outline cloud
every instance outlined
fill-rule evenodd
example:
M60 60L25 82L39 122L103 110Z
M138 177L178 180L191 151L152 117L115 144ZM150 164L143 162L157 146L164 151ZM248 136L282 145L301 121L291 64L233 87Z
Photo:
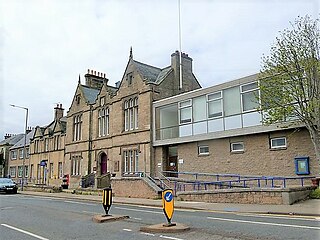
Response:
M178 15L178 0L151 1L143 0L132 1L128 0L102 0L98 1L86 0L74 1L13 0L9 1L0 1L1 20L0 31L0 57L1 96L0 139L7 133L18 133L24 130L24 115L23 111L9 107L10 103L30 108L29 126L46 125L52 121L55 103L62 103L65 109L69 108L80 74L82 79L88 69L94 69L101 72L105 72L111 85L120 80L128 60L130 46L133 47L134 59L158 67L165 67L170 65L170 54L179 48ZM194 59L194 72L200 83L205 87L257 72L260 66L260 59L263 53L268 53L270 46L280 30L290 26L289 21L293 21L298 15L310 14L314 16L319 13L319 5L317 0L267 1L247 0L239 1L181 0L182 50Z

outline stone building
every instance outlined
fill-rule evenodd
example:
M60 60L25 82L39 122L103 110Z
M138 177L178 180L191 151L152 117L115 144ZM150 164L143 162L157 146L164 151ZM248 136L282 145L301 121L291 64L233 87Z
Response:
M155 175L154 155L152 145L152 105L153 101L201 88L192 71L192 59L186 54L182 54L182 74L183 84L179 85L180 68L178 51L171 55L171 62L170 66L163 68L154 67L134 60L131 49L128 62L121 80L113 87L108 85L108 80L104 74L89 69L85 77L85 85L81 84L80 79L70 108L67 114L67 123L65 159L65 172L70 174L70 181L71 187L77 187L81 182L81 177L91 175L98 178L109 172L120 178L126 176L140 176L145 173Z
M34 129L30 128L28 128L26 137L25 139L25 134L21 134L22 136L19 141L16 142L10 149L9 166L9 170L8 172L11 178L18 183L21 183L23 179L25 184L26 183L29 176L30 164L30 140L34 132ZM24 155L24 150L26 150L26 152ZM23 175L24 172L24 177Z
M9 170L9 168L10 160L12 156L10 156L10 148L13 146L24 137L24 134L19 134L15 135L11 134L6 134L4 138L6 138L0 142L0 177L5 177L9 175L10 175ZM13 158L16 158L17 153L12 153L14 154Z
M64 156L65 152L66 122L66 117L63 116L65 110L62 108L62 104L58 104L54 109L54 119L51 123L46 126L42 127L38 126L35 128L31 138L30 145L30 174L28 180L30 184L39 184L48 185L59 186L61 185L64 172L63 172L65 160Z
M256 110L259 104L255 97L259 94L257 75L252 75L214 86L189 92L170 98L155 101L153 105L153 145L155 153L157 172L163 172L168 176L188 178L195 177L187 174L177 174L169 172L216 173L235 174L255 176L313 176L318 174L320 170L309 134L305 127L294 125L285 128L281 125L271 125L267 126L262 124L262 113Z

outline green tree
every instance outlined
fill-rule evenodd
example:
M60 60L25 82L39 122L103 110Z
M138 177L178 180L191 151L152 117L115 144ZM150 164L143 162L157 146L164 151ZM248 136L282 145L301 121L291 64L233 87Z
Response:
M259 76L260 84L260 99L261 109L264 113L263 122L267 124L282 123L303 124L309 132L315 151L318 162L320 165L320 82L319 78L320 74L320 42L319 19L313 21L309 15L302 17L298 17L291 25L291 29L287 29L282 31L271 48L269 56L263 56L261 72Z

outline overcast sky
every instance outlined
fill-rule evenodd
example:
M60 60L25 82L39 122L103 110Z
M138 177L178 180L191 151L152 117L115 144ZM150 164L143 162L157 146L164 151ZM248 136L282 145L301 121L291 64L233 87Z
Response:
M179 49L178 0L68 0L37 1L33 0L0 0L0 140L8 133L20 133L24 132L25 110L9 107L10 103L29 108L29 126L45 126L53 120L53 110L57 102L61 103L65 109L65 115L69 108L77 85L79 73L83 84L87 68L106 73L110 86L121 79L128 61L130 46L132 46L134 59L147 64L162 68L170 65L170 54ZM202 86L207 87L259 72L262 54L269 54L269 50L279 32L288 27L297 16L311 15L313 19L319 17L320 7L319 0L181 0L182 51L188 53L193 59L193 72Z

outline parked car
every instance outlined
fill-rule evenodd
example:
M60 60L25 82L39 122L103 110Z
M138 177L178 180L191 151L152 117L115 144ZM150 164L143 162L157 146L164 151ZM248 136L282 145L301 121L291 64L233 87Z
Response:
M11 193L15 193L16 195L18 188L17 184L11 179L9 178L0 178L0 192Z

